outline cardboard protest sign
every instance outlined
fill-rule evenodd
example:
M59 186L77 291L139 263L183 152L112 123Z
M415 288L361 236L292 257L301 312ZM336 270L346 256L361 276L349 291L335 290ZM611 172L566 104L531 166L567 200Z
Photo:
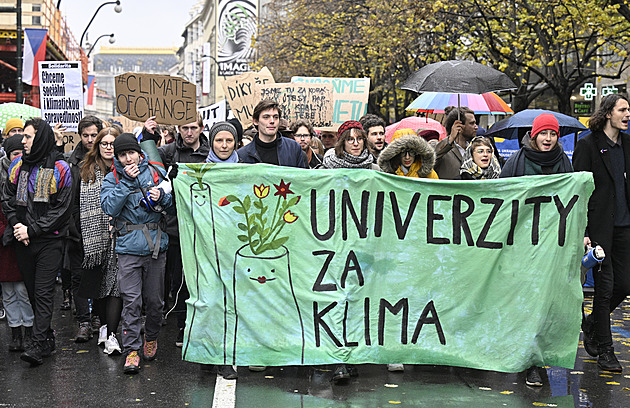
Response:
M282 117L286 119L291 123L301 119L309 121L315 127L332 127L333 121L332 85L328 84L305 84L290 83L286 84L273 84L257 86L254 93L256 102L266 99L271 99L277 102L282 108Z
M175 181L181 246L189 249L182 254L186 280L191 283L183 353L184 360L200 363L250 365L292 365L385 363L439 364L515 373L532 366L550 365L570 368L574 366L580 331L582 295L580 272L587 204L594 187L591 173L523 177L475 182L444 181L406 178L362 169L320 170L285 169L268 165L210 164L181 164Z
M231 110L235 116L240 122L245 130L253 123L251 119L255 105L254 90L256 86L275 83L273 76L267 67L263 67L259 72L249 72L236 76L229 77L222 81L222 86Z
M182 125L196 121L197 116L196 103L196 86L182 78L164 75L133 73L126 73L115 77L116 109L122 115L130 119L143 122L152 116L156 116L156 122L161 124Z
M340 78L318 77L304 77L294 76L290 81L294 83L322 84L329 83L333 85L333 99L334 103L333 110L333 126L322 130L333 131L337 131L338 127L344 122L348 120L358 120L367 113L367 109L370 87L370 78Z
M110 121L117 123L115 124L120 124L123 129L123 131L129 133L133 133L133 132L136 127L141 127L143 126L143 122L132 120L123 116L116 116L110 118L109 117Z
M61 62L39 61L40 102L42 118L52 126L59 123L69 131L77 131L79 121L83 118L84 110L84 104L83 87L81 65L81 61L65 61Z
M203 131L207 131L211 128L214 123L226 120L227 116L227 104L225 99L221 101L207 107L199 109L199 112L203 119L203 124L204 126Z

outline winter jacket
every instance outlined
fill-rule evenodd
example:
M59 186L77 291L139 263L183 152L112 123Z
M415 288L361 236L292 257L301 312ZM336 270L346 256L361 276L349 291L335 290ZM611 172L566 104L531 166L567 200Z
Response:
M423 138L416 136L404 136L394 140L384 149L381 152L378 159L378 165L385 173L395 174L400 165L394 163L394 159L401 153L405 151L412 151L416 157L416 162L419 161L420 167L415 174L408 174L407 177L432 178L437 179L438 177L433 168L436 159L435 153L431 146Z
M294 140L285 137L277 136L277 147L278 161L280 166L296 167L301 168L308 168L304 160L300 144ZM237 152L242 162L251 164L258 163L262 163L262 161L256 150L256 140L253 140L252 142L241 148ZM254 138L258 138L257 134Z
M165 178L165 172L161 168L153 167L159 174L159 180L154 180L154 171L150 170L147 153L144 153L139 165L140 173L134 180L125 174L123 164L115 156L114 161L114 171L107 174L104 179L101 194L101 206L104 212L113 218L112 223L115 229L120 229L120 233L116 239L116 253L143 256L151 255L153 253L143 231L138 229L132 230L126 227L125 223L137 226L152 224L148 229L152 242L157 244L156 237L160 231L159 246L159 252L167 251L168 243L168 236L164 229L162 214L148 210L139 204L143 196L138 185L146 187L147 191ZM172 205L172 195L164 193L159 203L166 209ZM160 225L159 230L154 227L158 224Z
M5 246L0 244L0 282L18 282L23 280L18 267L14 245L12 243ZM10 165L9 158L4 155L0 159L0 186L8 181L8 168ZM8 221L4 215L4 213L0 211L0 238L4 235L6 229L9 228L8 234L12 236L12 228L8 225Z
M37 176L41 167L31 166L28 181L26 207L19 206L16 202L16 197L23 156L17 156L8 168L8 181L2 187L2 208L11 228L19 222L26 226L30 242L46 238L62 238L67 237L71 206L72 180L70 168L66 162L62 160L54 161L53 174L50 187L48 202L35 202L34 199ZM6 244L14 238L11 233L9 237L5 232L2 243Z
M200 145L196 151L184 144L181 135L177 134L175 142L165 145L159 147L158 150L160 157L164 165L167 170L173 163L203 163L208 155L210 148L208 139L202 132L199 138Z

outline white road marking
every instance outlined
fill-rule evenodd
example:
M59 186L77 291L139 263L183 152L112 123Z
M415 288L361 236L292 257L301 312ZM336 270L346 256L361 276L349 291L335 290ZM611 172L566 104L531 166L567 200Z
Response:
M217 377L214 390L214 396L213 401L212 408L235 408L235 398L236 384L237 380L228 380L224 379L221 375L217 374Z

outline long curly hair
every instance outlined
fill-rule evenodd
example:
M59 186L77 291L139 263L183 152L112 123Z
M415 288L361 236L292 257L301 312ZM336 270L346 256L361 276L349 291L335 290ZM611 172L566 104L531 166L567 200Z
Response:
M593 113L589 120L589 127L591 131L602 131L604 128L608 120L607 115L611 114L611 113L619 100L624 100L628 103L628 99L624 96L620 94L610 94L603 98L601 102L598 110Z
M81 179L87 183L96 181L95 168L98 165L103 175L107 174L110 170L110 166L106 164L100 153L100 142L105 136L110 135L117 137L123 132L117 127L106 127L99 132L94 142L92 147L88 153L87 152L83 161L80 173Z

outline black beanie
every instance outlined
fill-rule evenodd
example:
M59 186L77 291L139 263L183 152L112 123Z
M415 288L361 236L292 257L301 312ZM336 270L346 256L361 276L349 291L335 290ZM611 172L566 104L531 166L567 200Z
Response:
M231 123L227 122L216 122L211 128L209 132L210 145L212 149L214 140L217 134L221 131L226 131L230 133L234 136L235 144L238 144L238 134L237 130Z
M16 134L4 140L3 144L2 142L2 146L4 150L8 157L13 151L18 150L23 150L23 146L22 142L23 136L22 134Z
M116 157L120 154L126 151L132 150L142 154L142 150L135 136L131 133L123 133L117 137L114 141L114 153Z

